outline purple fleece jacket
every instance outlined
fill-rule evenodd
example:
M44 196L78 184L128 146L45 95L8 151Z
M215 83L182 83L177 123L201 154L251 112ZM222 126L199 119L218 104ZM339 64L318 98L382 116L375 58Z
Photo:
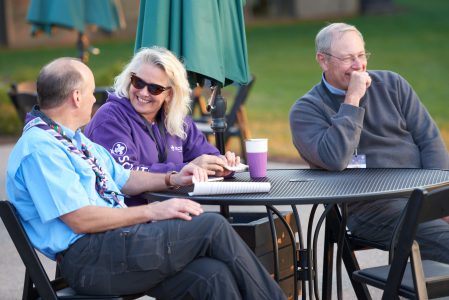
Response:
M109 150L117 162L121 164L127 169L137 170L162 173L174 170L177 171L181 170L183 166L197 157L203 154L220 155L219 151L212 145L208 143L203 133L198 130L190 117L185 118L185 128L187 135L186 140L167 134L166 132L164 141L164 135L160 133L157 123L152 125L156 142L151 138L146 125L142 118L133 108L128 98L121 98L114 94L109 94L107 102L99 108L90 122L86 127L84 132L87 137ZM156 143L164 147L165 145L166 161L159 162L157 146Z

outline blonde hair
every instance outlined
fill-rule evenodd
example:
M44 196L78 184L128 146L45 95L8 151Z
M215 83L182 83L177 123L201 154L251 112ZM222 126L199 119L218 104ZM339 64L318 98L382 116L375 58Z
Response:
M191 100L190 95L191 91L187 77L187 73L185 67L175 55L165 48L156 46L149 48L141 48L133 57L130 62L126 65L124 69L114 80L114 89L116 94L121 97L125 97L129 98L130 78L132 72L136 73L140 68L146 64L156 66L163 70L169 79L169 85L171 86L172 96L170 100L166 102L163 107L165 114L165 126L169 134L185 139L187 135L185 131L185 118L189 112Z

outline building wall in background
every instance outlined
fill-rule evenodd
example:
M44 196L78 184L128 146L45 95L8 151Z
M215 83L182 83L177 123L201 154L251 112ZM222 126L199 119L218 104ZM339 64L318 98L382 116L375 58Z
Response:
M376 2L372 0L246 0L245 13L246 21L250 22L255 20L274 19L290 19L299 20L322 19L332 17L338 17L359 14L361 1L370 2ZM43 34L36 37L31 37L31 26L26 20L28 5L30 0L0 0L0 10L3 5L3 11L0 11L0 47L17 48L33 47L57 45L73 45L77 40L77 33L73 31L57 28L50 36ZM119 38L133 39L135 35L139 11L139 0L121 0L127 27L110 34L89 31L88 36L92 42L110 37ZM390 0L375 0L389 2Z
M246 5L245 9L246 15L246 19L250 21L264 19L290 19L299 20L322 19L333 17L349 16L358 14L360 10L360 1L374 1L372 0L246 0Z
M295 16L300 19L321 19L331 17L355 15L359 12L359 0L297 0L296 3L295 12Z

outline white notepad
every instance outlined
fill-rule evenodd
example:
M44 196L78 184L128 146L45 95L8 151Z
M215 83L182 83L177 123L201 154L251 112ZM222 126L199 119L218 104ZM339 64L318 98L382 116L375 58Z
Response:
M190 196L207 195L229 194L250 193L269 193L271 186L271 182L196 182L194 185L194 191L189 193Z
M227 166L229 165L222 166L226 169L231 171L238 172L245 171L248 167L249 166L241 163L239 165L235 166Z

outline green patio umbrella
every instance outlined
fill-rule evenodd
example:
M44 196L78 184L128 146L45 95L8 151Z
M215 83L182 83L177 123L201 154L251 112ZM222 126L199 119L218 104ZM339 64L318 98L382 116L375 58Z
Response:
M223 86L233 82L247 84L250 80L250 74L248 64L243 8L244 0L225 1L221 0L141 0L139 18L137 28L135 48L136 52L140 47L161 46L169 49L182 59L189 73L189 79L192 84L201 83L203 78L207 78Z
M78 46L80 50L80 55L83 61L87 62L87 49L89 45L86 32L89 24L107 32L111 32L116 30L125 26L122 10L119 0L31 0L29 5L27 19L32 25L32 34L36 35L43 32L51 35L53 27L58 27L77 31L79 33L78 38Z

